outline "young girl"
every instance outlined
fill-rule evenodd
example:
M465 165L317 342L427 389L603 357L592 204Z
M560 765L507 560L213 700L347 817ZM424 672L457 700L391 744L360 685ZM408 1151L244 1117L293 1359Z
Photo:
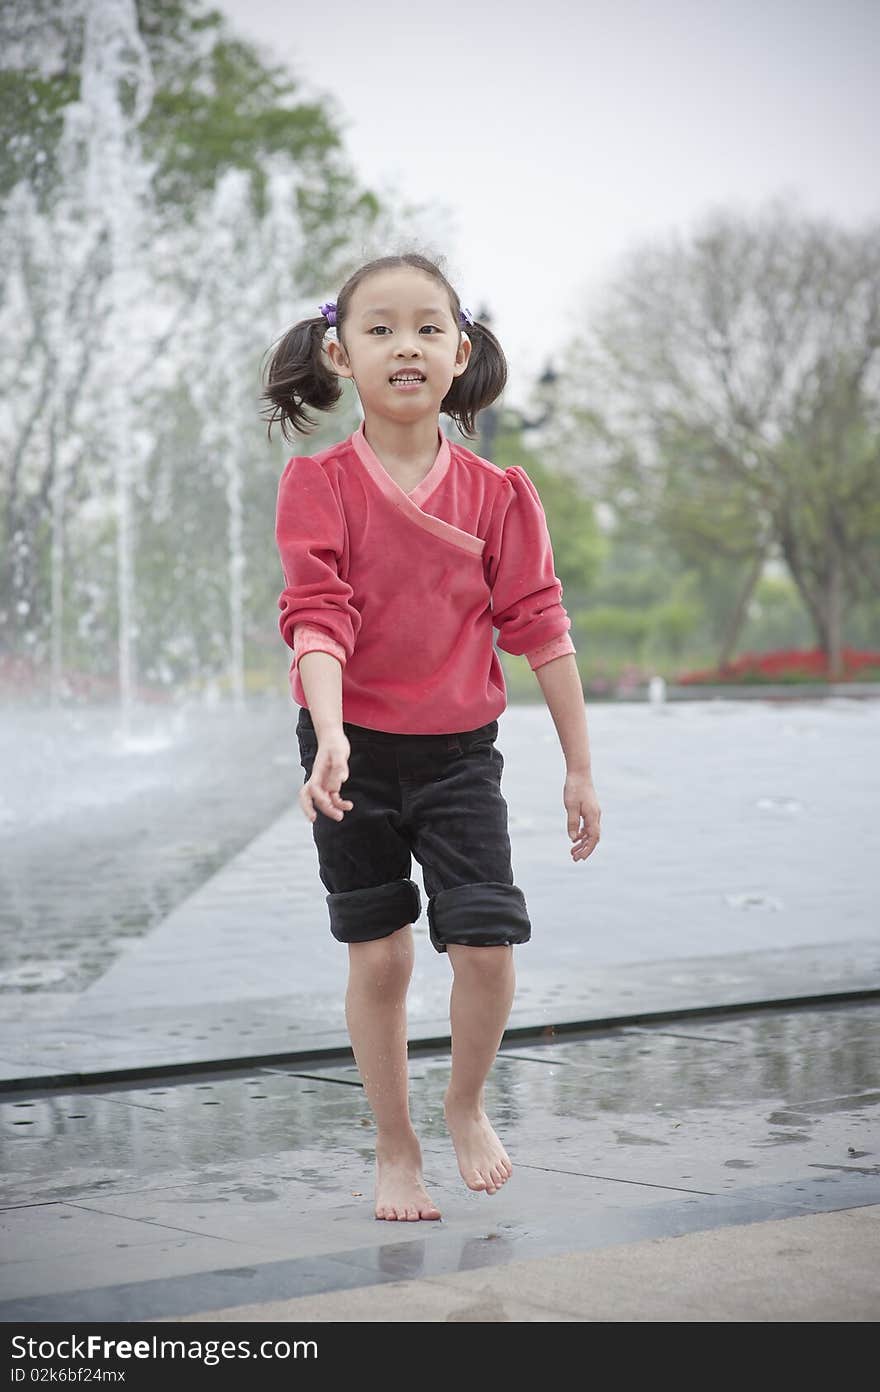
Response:
M377 1130L375 1215L392 1221L440 1218L423 1184L421 1150L409 1114L406 997L414 960L412 925L422 911L411 855L422 865L431 943L451 962L451 1073L444 1110L463 1180L470 1189L493 1195L512 1174L511 1162L484 1110L484 1086L508 1022L515 986L513 945L529 941L531 927L523 892L514 884L496 719L507 706L503 670L494 647L529 658L557 729L567 766L563 797L573 861L586 860L598 843L600 814L591 772L583 695L544 513L537 491L522 467L500 468L444 436L437 417L443 411L472 439L475 416L499 396L507 379L506 359L494 334L470 315L436 264L415 253L375 259L356 271L318 317L299 321L277 344L265 370L265 417L290 440L314 424L303 408L331 409L343 392L338 378L353 378L365 417L353 435L314 455L290 458L278 484L276 536L286 585L279 599L281 635L294 652L290 673L304 781L298 800L312 826L333 936L350 951L345 1021Z

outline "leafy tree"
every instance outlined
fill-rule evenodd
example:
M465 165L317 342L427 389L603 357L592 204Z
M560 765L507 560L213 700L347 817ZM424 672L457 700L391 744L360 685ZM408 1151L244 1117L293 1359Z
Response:
M256 207L261 211L266 189L266 161L285 154L298 168L297 211L306 234L293 271L306 290L320 290L337 276L352 245L370 234L383 210L377 194L360 186L346 156L340 134L341 114L334 114L332 99L305 100L294 77L285 68L267 63L256 46L231 35L225 17L196 0L136 0L137 21L148 52L156 85L149 113L140 128L143 157L152 165L153 194L166 220L191 219L225 170L237 167L250 173ZM8 0L0 10L0 47L6 55L0 71L0 198L23 179L33 188L43 206L52 199L59 182L58 156L65 109L79 97L85 9L67 0Z
M183 330L204 290L196 242L216 189L231 170L247 178L255 218L270 226L272 171L284 162L297 173L290 182L294 236L269 247L261 265L263 314L254 318L252 350L239 373L253 384L253 449L268 476L272 466L258 418L256 392L260 351L285 326L299 296L319 295L343 273L355 247L387 225L388 214L369 190L362 189L347 162L331 104L302 99L297 81L230 34L224 18L195 0L143 0L135 7L150 66L150 108L128 134L128 156L145 185L139 189L133 250L141 283L131 297L131 333L124 344L106 341L113 318L108 273L112 200L105 200L107 223L87 211L89 119L81 73L88 6L75 0L8 0L0 10L0 349L7 388L0 402L0 593L5 644L37 640L43 616L69 602L114 591L106 533L113 520L98 523L94 496L113 493L98 417L103 406L101 373L124 377L134 417L147 410L155 423ZM63 555L65 536L75 557L79 537L82 569L67 580L48 557ZM121 110L134 116L136 87L121 80L118 96ZM51 628L73 647L78 631L54 614ZM182 460L192 435L181 427L172 442ZM98 652L94 629L83 630L83 652ZM85 517L92 516L96 544L91 546ZM266 310L275 277L277 308Z
M552 538L556 571L563 585L566 607L582 604L596 581L607 545L597 521L594 505L574 479L558 470L549 451L528 445L516 417L506 424L502 411L502 424L498 434L494 460L500 467L521 466L534 482L544 505Z
M700 567L723 555L738 573L720 656L729 653L769 553L784 557L833 671L838 673L846 612L880 584L880 471L877 467L880 406L880 228L851 231L800 215L777 202L754 220L722 211L709 216L689 241L678 237L633 249L604 298L593 322L573 350L566 391L574 403L563 442L589 482L615 509L660 530Z

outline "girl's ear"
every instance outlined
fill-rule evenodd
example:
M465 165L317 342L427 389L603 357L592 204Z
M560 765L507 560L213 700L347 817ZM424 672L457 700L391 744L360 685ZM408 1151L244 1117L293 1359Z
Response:
M466 332L462 332L461 338L456 357L456 362L454 376L461 376L467 366L472 349L472 343Z
M348 364L347 357L344 350L336 339L327 339L324 346L332 368L340 376L350 378L354 375Z

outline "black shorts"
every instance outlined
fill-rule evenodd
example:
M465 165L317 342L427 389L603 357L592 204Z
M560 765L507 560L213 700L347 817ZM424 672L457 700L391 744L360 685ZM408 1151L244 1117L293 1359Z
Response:
M438 952L445 952L448 943L487 946L525 943L532 932L523 892L513 883L507 807L500 785L504 759L495 743L499 725L497 719L478 729L452 734L396 734L342 722L350 745L349 774L340 795L355 804L339 821L318 809L312 827L334 938L352 944L386 937L421 916L419 886L410 878L413 855L422 868L431 941ZM305 781L310 777L319 744L309 710L301 706L296 726Z

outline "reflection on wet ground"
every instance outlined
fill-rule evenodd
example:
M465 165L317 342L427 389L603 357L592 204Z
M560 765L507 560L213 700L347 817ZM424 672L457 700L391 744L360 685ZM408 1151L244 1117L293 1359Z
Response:
M549 1125L556 1158L566 1146L568 1121L593 1130L600 1152L676 1146L683 1125L711 1133L714 1117L745 1109L762 1115L763 1131L750 1136L750 1149L807 1140L825 1118L870 1109L880 1100L880 1005L858 1004L713 1018L711 1022L622 1028L502 1048L489 1081L486 1099L498 1124L530 1146ZM349 1149L369 1157L372 1122L355 1064L342 1062L334 1066L276 1067L123 1088L108 1086L22 1097L10 1094L1 1106L4 1202L21 1202L22 1189L58 1197L65 1173L84 1165L94 1176L132 1170L142 1177L219 1160L247 1160L283 1149ZM425 1141L447 1141L442 1104L449 1068L447 1055L413 1056L409 1061L414 1124ZM332 1191L334 1171L303 1169L297 1177ZM757 1165L759 1161L725 1157L727 1166Z
M74 707L57 711L4 706L0 723L0 946L0 992L11 995L52 991L81 992L182 900L216 872L289 805L296 771L291 707L280 700L254 701L241 713L224 705L211 709L196 704L138 712L146 733L123 740L117 731L118 713L114 707Z
M880 735L880 700L793 701L695 699L653 707L641 702L589 706L589 723L604 826L603 842L587 863L571 864L561 794L565 765L545 703L511 704L500 722L515 871L527 894L535 931L527 953L530 969L551 968L554 986L571 981L573 964L593 967L877 940L871 887L876 858L870 787L863 774ZM248 901L265 931L263 956L275 968L279 923L295 924L313 948L329 937L311 837L295 799L302 780L294 729L298 707L281 697L251 700L243 710L195 705L139 712L133 736L120 739L112 706L40 711L5 705L0 713L0 987L6 1002L73 998L86 992L204 885L217 881L218 900L242 883L225 875L232 860L292 809L297 813L283 828L285 876L268 877L262 860L246 861ZM211 1001L237 999L218 972Z
M3 1170L0 1223L6 1262L0 1275L0 1318L151 1318L455 1271L770 1218L876 1204L880 1198L880 1003L860 1003L593 1032L501 1050L487 1088L487 1106L514 1162L514 1176L492 1199L463 1188L443 1120L442 1101L450 1065L445 1053L411 1058L411 1106L423 1147L426 1182L444 1217L433 1225L377 1223L372 1214L373 1124L354 1064L261 1069L128 1087L92 1087L58 1093L7 1094L1 1106Z

